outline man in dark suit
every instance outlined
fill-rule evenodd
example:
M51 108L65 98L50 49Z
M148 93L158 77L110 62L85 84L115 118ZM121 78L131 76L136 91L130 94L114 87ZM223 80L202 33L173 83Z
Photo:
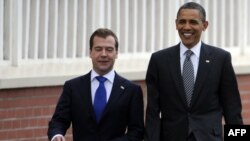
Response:
M150 60L146 76L147 90L147 95L148 99L146 113L146 128L145 141L222 141L222 130L223 116L225 124L243 124L241 113L242 107L236 77L231 62L231 57L230 53L222 49L205 44L201 40L202 32L206 30L208 24L205 11L201 5L193 2L189 2L181 6L177 14L176 25L181 41L179 44L153 53Z
M56 141L65 141L64 135L72 123L73 133L73 140L76 141L142 141L144 132L143 103L143 97L141 87L118 75L113 69L114 64L118 54L118 40L115 34L111 30L104 28L100 28L95 31L90 38L90 58L92 59L93 69L88 73L84 75L65 82L61 96L57 104L55 112L49 124L48 135L49 140ZM97 93L95 93L101 85L101 95L105 94L105 98L100 98L97 100ZM97 101L103 99L105 99L104 107L99 103ZM105 82L100 83L98 75L103 77Z

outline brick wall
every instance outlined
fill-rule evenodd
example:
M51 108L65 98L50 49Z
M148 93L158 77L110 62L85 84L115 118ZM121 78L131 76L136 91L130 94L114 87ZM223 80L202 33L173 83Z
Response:
M46 136L47 126L50 117L54 110L55 104L58 98L59 94L61 90L61 87L44 87L42 88L32 88L12 89L0 90L0 140L6 140L10 141L13 140L34 141L34 139L38 141L47 140Z
M241 76L237 76L239 89L240 91L242 103L243 108L242 110L242 114L244 122L244 124L250 124L250 75L239 75Z
M61 85L56 87L44 87L30 88L8 89L0 90L0 141L8 140L9 141L14 141L18 140L25 141L47 141L47 126L50 119L54 111L55 106L62 89ZM237 77L243 105L243 116L245 124L250 124L250 75L241 75ZM144 81L135 81L142 86L144 94L146 93L146 90ZM70 134L71 136L71 130L69 130L67 136L67 141L71 141ZM146 101L146 94L145 99Z

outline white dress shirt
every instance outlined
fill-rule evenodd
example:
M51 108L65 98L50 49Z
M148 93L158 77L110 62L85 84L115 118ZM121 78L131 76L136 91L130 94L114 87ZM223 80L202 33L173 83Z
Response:
M198 70L199 59L200 55L201 45L201 41L199 41L195 46L190 49L193 53L193 54L190 59L191 59L194 69L194 78L196 81L196 78ZM180 46L180 57L181 73L183 73L183 65L186 57L185 53L188 49L181 41Z
M106 89L107 98L107 102L110 96L113 85L115 74L114 70L113 70L108 73L102 76L106 78L107 78L107 79L104 84ZM100 75L98 74L93 70L91 72L91 89L92 103L94 103L94 101L95 93L99 85L99 81L96 79L97 78L95 77Z

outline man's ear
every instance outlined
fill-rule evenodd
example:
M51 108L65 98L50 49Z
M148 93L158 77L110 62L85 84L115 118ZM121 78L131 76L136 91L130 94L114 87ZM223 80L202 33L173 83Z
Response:
M208 25L208 21L204 21L203 24L203 31L205 31L207 29Z

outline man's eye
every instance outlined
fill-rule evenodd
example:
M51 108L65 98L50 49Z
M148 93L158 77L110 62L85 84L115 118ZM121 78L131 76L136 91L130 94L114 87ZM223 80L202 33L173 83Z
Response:
M187 22L184 20L179 20L178 23L181 24L185 24Z
M193 20L192 21L191 19L190 24L198 24L200 22Z
M101 51L103 49L99 47L97 47L96 46L95 51Z
M109 47L105 50L111 52L114 50L114 49L110 47Z

